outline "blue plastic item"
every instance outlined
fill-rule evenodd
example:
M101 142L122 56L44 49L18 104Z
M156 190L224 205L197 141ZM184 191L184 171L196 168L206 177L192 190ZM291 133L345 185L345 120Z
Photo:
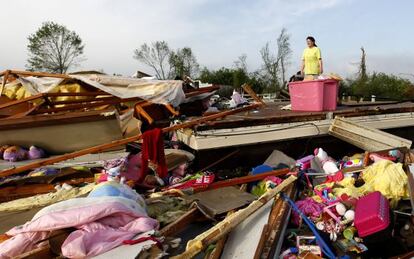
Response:
M268 165L263 164L253 168L252 171L252 175L255 175L263 173L269 172L273 170L273 167L272 167Z
M305 215L302 212L296 205L293 200L292 200L282 192L280 195L291 207L291 208L297 212L309 227L312 232L315 236L318 243L321 247L323 252L328 258L333 259L337 257L335 255L330 248L325 242L318 232L318 231L311 220Z

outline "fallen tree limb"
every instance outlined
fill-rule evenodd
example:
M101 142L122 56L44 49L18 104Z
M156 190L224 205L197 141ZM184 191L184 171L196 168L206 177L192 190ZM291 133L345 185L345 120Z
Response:
M8 169L4 170L0 172L0 177L4 177L12 175L43 166L49 165L84 155L92 153L96 153L104 151L109 149L127 144L142 139L142 133L137 135L108 143L103 144L81 150L47 159L42 161L30 163L26 165L20 167ZM262 105L260 104L252 104L244 107L218 113L196 119L179 124L164 128L162 130L164 133L173 131L194 126L209 121L217 119L222 118L229 115L254 109Z
M187 247L185 252L172 258L177 259L185 259L192 258L200 252L210 244L215 242L221 238L228 233L249 216L256 211L279 193L297 179L295 176L291 176L286 179L274 189L268 191L247 207L238 211L235 213L230 215L216 225L187 243Z

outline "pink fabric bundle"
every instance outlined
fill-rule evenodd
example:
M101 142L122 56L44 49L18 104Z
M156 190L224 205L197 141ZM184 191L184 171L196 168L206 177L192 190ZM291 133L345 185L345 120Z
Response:
M301 210L303 214L304 214L312 219L318 218L321 213L322 213L324 206L323 204L317 202L313 199L309 197L308 197L303 200L300 200L296 202L297 207ZM293 210L292 217L292 221L297 225L299 225L300 221L300 215L294 211Z
M123 241L133 238L137 234L158 228L158 222L152 219L147 216L144 208L140 207L138 203L134 201L120 197L103 197L101 198L78 198L57 203L45 208L37 213L32 220L23 225L15 227L7 232L12 238L0 243L0 258L10 258L33 249L45 243L36 244L41 240L49 236L51 231L66 228L73 227L78 228L68 236L62 246L62 255L69 258L82 258L95 256L110 250L122 244Z

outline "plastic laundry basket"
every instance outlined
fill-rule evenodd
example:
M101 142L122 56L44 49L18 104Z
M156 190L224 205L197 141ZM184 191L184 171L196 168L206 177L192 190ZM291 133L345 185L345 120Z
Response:
M292 110L295 111L332 111L336 110L337 105L338 85L338 81L331 79L325 79L321 80L302 81L294 82L289 83L289 91L291 100Z

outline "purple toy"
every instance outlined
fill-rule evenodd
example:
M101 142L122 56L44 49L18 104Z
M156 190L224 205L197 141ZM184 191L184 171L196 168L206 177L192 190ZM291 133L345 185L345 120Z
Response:
M11 146L4 151L3 155L3 159L8 161L13 162L25 160L29 159L28 158L28 151L18 146Z
M28 154L30 160L43 158L46 157L46 154L44 150L35 146L30 146Z

